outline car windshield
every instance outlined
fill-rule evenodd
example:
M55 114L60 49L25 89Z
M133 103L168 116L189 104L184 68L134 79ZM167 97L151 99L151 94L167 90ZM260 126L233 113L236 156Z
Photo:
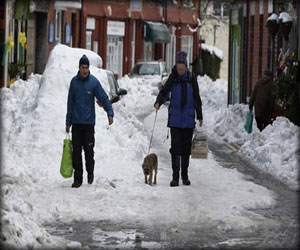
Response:
M117 91L116 89L118 86L118 84L115 79L113 75L114 74L112 74L109 72L107 72L108 82L109 82L111 94L112 96L117 94L116 91Z
M135 75L158 75L160 74L159 65L157 64L137 64L133 69L132 74Z

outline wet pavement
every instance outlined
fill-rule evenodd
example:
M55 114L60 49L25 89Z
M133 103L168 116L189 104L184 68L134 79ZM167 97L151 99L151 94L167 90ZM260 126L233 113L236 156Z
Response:
M222 166L226 168L235 168L244 175L244 178L273 191L276 197L276 205L267 209L257 209L249 211L249 217L254 212L262 215L266 220L270 219L276 221L276 225L265 223L263 219L258 227L240 231L222 229L222 224L218 225L192 225L188 223L180 225L159 225L147 226L137 222L131 223L123 222L115 224L109 221L83 221L70 224L57 224L47 225L47 230L53 235L62 236L70 240L80 242L84 249L165 249L169 250L174 249L249 249L298 249L299 239L298 200L299 193L290 189L278 180L256 168L251 162L236 152L234 145L229 145L223 142L219 142L212 140L208 141L210 151L212 152L215 160Z

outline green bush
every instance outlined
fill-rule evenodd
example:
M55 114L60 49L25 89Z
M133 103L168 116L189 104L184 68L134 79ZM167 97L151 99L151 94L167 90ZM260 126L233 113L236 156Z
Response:
M21 77L24 72L25 66L24 68L24 63L22 62L13 62L15 63L10 63L8 66L8 73L11 79L14 78Z
M277 80L277 101L281 106L283 110L283 115L296 125L300 126L300 95L299 72L299 63L291 60L286 63L285 71L280 74Z

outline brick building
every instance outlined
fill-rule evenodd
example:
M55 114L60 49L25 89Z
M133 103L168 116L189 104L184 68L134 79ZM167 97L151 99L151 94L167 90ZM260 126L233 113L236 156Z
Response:
M262 76L264 69L272 69L274 76L276 72L278 57L281 49L287 51L288 47L293 48L296 59L298 58L298 39L299 5L298 1L293 0L289 1L277 0L251 0L243 1L233 1L230 12L229 59L228 84L228 104L241 103L247 103L257 80ZM282 34L279 32L272 38L266 25L268 17L273 13L279 14L284 11L289 13L293 17L294 27L291 31L289 41L285 41Z
M0 87L7 86L12 79L19 77L26 79L32 73L42 73L46 65L49 53L56 43L61 43L75 47L79 46L80 9L82 5L80 0L67 1L55 0L0 0L0 47L1 55L0 78ZM24 64L23 69L17 77L8 70L13 66L18 64ZM22 35L26 40L25 44L21 43Z
M191 1L181 0L177 1L163 0L154 0L148 1L136 0L112 1L82 0L81 27L81 47L90 49L98 53L103 58L103 67L111 70L118 75L122 76L130 71L135 63L139 60L157 60L161 59L166 61L169 69L174 65L176 51L183 50L187 52L189 62L192 62L193 58L199 55L199 35L198 30L193 29L197 26L197 21L200 17L200 0Z
M183 50L187 52L189 62L199 55L199 30L196 23L200 17L200 0L148 0L112 0L108 1L102 0L0 0L0 35L2 62L0 69L0 86L7 86L10 81L18 77L26 78L32 73L42 73L44 69L50 52L57 42L73 47L87 48L96 52L103 58L103 67L111 70L120 76L127 74L138 60L166 60L169 70L175 62L176 51ZM24 63L24 70L17 76L9 74L9 67L19 63ZM20 35L26 38L26 44L20 43ZM8 49L4 54L5 48L9 43ZM25 53L20 56L20 49Z

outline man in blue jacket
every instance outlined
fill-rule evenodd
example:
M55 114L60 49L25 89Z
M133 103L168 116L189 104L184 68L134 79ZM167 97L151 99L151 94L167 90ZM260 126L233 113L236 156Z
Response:
M90 74L89 67L89 60L84 54L79 61L79 70L76 76L73 77L71 81L68 96L66 122L66 133L70 133L70 128L72 125L72 140L73 154L72 156L74 172L74 183L72 184L72 188L77 188L81 186L83 179L82 148L84 149L85 154L86 170L88 174L87 179L89 184L92 184L94 179L94 144L95 140L94 136L95 116L95 97L100 102L107 114L109 126L113 123L113 117L114 113L111 104L107 95L103 89L99 81L94 76Z
M190 185L191 183L188 177L189 158L191 153L191 149L193 130L195 127L195 113L197 117L198 122L201 127L203 120L202 113L202 105L196 75L193 75L187 68L186 52L181 51L177 53L176 64L173 68L171 73L166 83L160 91L155 102L154 107L157 111L162 104L168 100L169 93L171 93L168 121L168 127L170 127L171 133L171 146L170 150L172 162L173 178L169 185L172 187L179 185L179 172L181 166L181 174L183 185Z

